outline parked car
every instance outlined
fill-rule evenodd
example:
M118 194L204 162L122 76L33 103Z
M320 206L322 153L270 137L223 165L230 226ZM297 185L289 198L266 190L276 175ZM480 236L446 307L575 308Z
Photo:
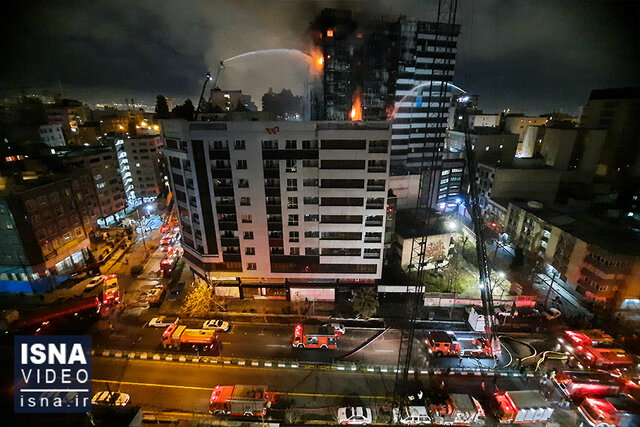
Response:
M343 336L346 331L346 329L344 325L339 323L331 323L329 326L334 332L336 336Z
M221 320L217 319L212 319L204 322L202 328L205 329L210 329L221 332L228 332L230 329L230 325L228 322Z
M102 391L95 394L92 400L92 404L110 405L119 406L126 406L130 399L130 395L125 393L115 392Z
M90 282L85 286L84 291L89 291L104 283L104 276L97 276L93 278L92 278Z
M151 319L148 324L149 327L152 327L165 328L173 324L177 324L179 320L179 318L169 318L165 316L160 316Z
M338 409L338 424L359 425L364 425L372 423L372 412L370 408L360 407L344 407Z

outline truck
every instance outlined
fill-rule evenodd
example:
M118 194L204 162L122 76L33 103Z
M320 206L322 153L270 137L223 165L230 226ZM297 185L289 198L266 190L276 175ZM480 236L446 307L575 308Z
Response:
M304 326L298 323L294 328L294 333L292 342L292 346L298 348L308 348L333 349L337 348L337 341L339 337L333 328L324 327Z
M492 350L485 337L457 337L453 332L447 331L429 331L425 340L425 346L428 352L438 357L445 356L489 357L492 357Z
M588 372L590 371L558 371L553 378L553 381L563 394L570 399L581 399L585 397L604 397L615 396L621 392L620 381L607 372L603 371Z
M640 405L635 399L622 395L619 397L608 397L603 399L588 397L578 406L578 411L587 421L589 425L601 427L635 427L640 425Z
M539 390L522 390L518 391L498 391L493 394L493 402L496 415L500 423L508 423L519 424L545 422L550 418L553 413L553 408L546 400Z
M479 402L472 396L465 394L450 394L443 404L433 404L429 405L428 412L431 418L433 424L442 425L463 425L467 426L480 424L484 424L485 414L484 410Z
M209 407L209 413L216 415L237 416L255 416L262 417L266 415L267 411L275 401L275 395L267 390L267 386L243 385L217 385L214 389L211 395Z
M185 325L172 324L164 330L162 337L162 344L164 348L180 350L189 347L198 351L212 351L216 350L218 345L217 334L215 331L202 329L190 329Z
M120 295L118 279L116 274L113 274L104 276L103 288L102 297L102 304L107 305L116 304L120 302Z

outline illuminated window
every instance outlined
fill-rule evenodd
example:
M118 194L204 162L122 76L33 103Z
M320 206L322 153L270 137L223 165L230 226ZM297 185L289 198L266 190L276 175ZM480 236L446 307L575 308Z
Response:
M332 29L328 29L327 32L327 37L333 37L334 35L334 33Z

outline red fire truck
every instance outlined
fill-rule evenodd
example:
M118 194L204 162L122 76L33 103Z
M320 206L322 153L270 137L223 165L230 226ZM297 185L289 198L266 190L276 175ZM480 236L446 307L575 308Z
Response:
M164 348L182 349L189 348L199 351L215 351L217 348L217 334L214 330L196 329L189 329L184 325L172 324L166 328L162 336L162 344Z
M575 331L565 330L563 336L559 338L560 344L574 357L579 367L584 367L602 369L625 369L633 366L633 357L624 350L616 347L614 339L609 335L598 330Z
M457 337L453 332L445 331L429 331L425 340L425 345L429 353L438 357L445 356L454 356L483 357L491 357L492 353L491 348L486 339L482 337Z
M572 399L581 399L585 397L603 397L614 396L619 393L621 388L618 380L606 371L597 371L593 372L583 371L559 371L554 378L554 382L563 393L568 397Z
M335 331L325 327L304 326L298 323L294 328L294 332L292 344L293 347L302 348L310 348L333 349L337 348L337 341L338 337L335 332Z
M618 397L608 397L603 399L587 397L578 408L578 412L593 426L632 427L640 425L640 404L634 399L627 396L622 396Z
M498 391L493 394L495 411L497 417L500 423L539 423L546 422L550 417L555 409L548 403L540 391L536 390L521 390L519 391Z
M116 273L110 275L104 276L103 290L102 297L102 304L107 305L120 303L120 296L118 280Z
M213 391L210 398L209 411L212 414L218 414L230 416L265 416L268 410L275 401L275 395L267 391L267 386L237 385L231 385L225 386L217 385Z

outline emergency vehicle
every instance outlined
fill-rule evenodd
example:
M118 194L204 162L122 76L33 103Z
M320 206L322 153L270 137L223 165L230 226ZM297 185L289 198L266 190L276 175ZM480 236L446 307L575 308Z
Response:
M337 348L337 343L338 337L333 329L324 327L304 326L298 323L294 328L294 332L292 344L293 347L302 348L310 348L333 349Z
M607 372L603 371L597 371L593 372L585 371L560 371L555 374L553 380L557 387L568 397L572 399L581 399L585 397L605 397L617 395L621 389L618 379Z
M103 290L102 297L102 304L107 305L120 303L120 296L118 280L116 273L110 275L104 276Z
M617 348L614 339L609 335L598 330L575 331L565 330L563 336L558 339L560 343L576 360L578 367L583 368L610 369L621 369L630 368L634 365L633 357L623 349Z
M438 357L445 356L489 357L492 355L491 347L485 338L481 337L457 337L453 332L447 331L432 331L427 333L425 341L425 345L429 353Z
M267 391L267 386L239 385L217 385L212 392L210 400L209 409L209 413L231 416L265 416L268 410L275 401L275 395Z
M217 347L217 334L214 330L194 329L189 329L184 325L172 324L166 328L162 336L162 344L164 348L170 348L179 350L188 347L200 351L214 351Z
M640 425L640 405L636 400L629 397L621 396L623 397L610 397L602 399L589 397L584 399L583 403L578 407L578 411L591 426L606 427L634 427Z
M498 391L493 394L493 403L495 407L495 413L500 423L537 423L546 422L551 416L554 410L552 406L548 403L540 391L536 390L521 390L519 391Z
M442 425L463 425L468 426L483 421L485 417L485 413L480 403L472 396L464 394L450 394L443 404L433 404L429 405L428 410L430 416L433 424Z

